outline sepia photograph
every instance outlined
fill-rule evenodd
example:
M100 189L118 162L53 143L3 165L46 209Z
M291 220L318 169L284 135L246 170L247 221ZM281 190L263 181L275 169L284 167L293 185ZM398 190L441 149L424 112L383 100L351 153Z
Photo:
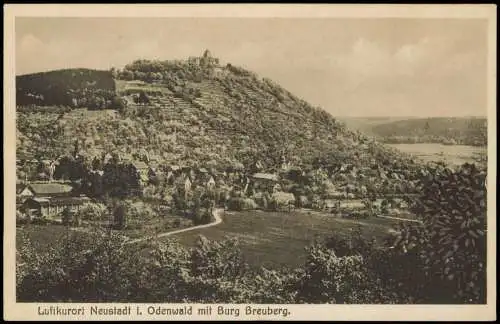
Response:
M227 6L227 15L215 10L216 5L199 6L198 14L166 5L148 10L131 15L132 5L107 5L100 10L79 11L77 5L59 5L62 13L34 10L23 16L23 6L13 6L10 15L10 35L4 46L11 47L12 56L6 59L4 116L12 119L4 123L4 165L6 200L4 235L4 272L9 272L12 305L32 305L28 312L34 319L153 319L258 319L291 320L300 317L315 318L314 305L325 305L324 319L336 319L335 305L410 306L448 306L448 314L463 306L494 307L483 313L495 318L495 247L496 115L496 7L472 5L462 15L445 15L450 6L429 15L380 14L382 10L359 14L335 15L336 5L310 6L299 16L301 6L258 6L245 16L246 6Z

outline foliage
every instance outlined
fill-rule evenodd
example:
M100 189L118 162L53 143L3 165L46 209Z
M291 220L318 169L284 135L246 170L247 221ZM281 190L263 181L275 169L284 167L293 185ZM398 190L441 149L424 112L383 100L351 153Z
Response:
M119 197L123 198L125 197L140 196L142 192L140 180L136 167L130 163L120 163L110 162L104 166L104 172L102 178L103 187L104 191L112 197Z
M485 303L486 285L486 194L485 188L486 174L477 169L475 165L465 164L458 170L439 167L430 171L427 177L423 179L420 189L421 195L419 202L414 208L416 213L422 216L425 234L424 240L420 245L421 253L425 263L425 270L429 275L433 285L440 288L440 294L434 297L439 299L441 294L448 297L452 295L457 302L478 303Z
M121 249L121 238L115 235L108 236L103 233L95 233L85 236L69 233L64 237L46 253L40 254L28 252L29 257L25 257L26 262L18 266L17 279L18 283L17 292L17 299L26 302L31 302L43 300L49 302L70 302L74 301L101 302L107 302L126 298L129 285L123 271L134 263L132 254L125 256L130 252ZM24 248L30 250L30 243L26 241Z
M228 204L228 209L231 210L241 211L244 210L249 210L257 208L257 204L252 199L248 198L240 198L237 197L229 199Z
M86 203L76 212L77 214L79 219L86 221L96 221L103 220L106 215L108 211L107 207L103 204L99 203Z
M17 90L16 103L23 106L30 105L46 106L53 105L61 105L75 107L86 107L100 109L110 107L110 101L114 94L115 86L111 73L107 71L102 71L86 69L67 69L62 70L23 75L16 77L16 86Z

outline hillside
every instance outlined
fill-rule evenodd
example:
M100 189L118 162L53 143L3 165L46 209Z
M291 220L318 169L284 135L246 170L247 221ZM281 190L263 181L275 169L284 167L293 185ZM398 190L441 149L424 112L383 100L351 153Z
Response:
M452 118L438 117L430 118L399 118L395 120L380 118L356 118L346 119L346 124L351 127L359 130L368 135L373 136L385 143L428 143L457 144L479 146L483 146L487 145L487 122L486 118L474 117L456 117Z
M407 174L415 162L410 157L351 130L322 109L315 107L298 98L269 79L259 77L250 71L229 64L220 66L217 59L202 57L179 61L136 61L126 66L122 71L112 70L115 86L106 83L106 89L114 89L126 105L117 110L102 109L98 110L80 109L41 112L34 109L29 112L18 109L17 124L17 157L28 156L49 159L72 152L74 142L78 139L80 152L90 161L104 152L116 152L124 159L139 160L145 154L160 163L183 165L202 165L219 169L242 165L248 169L260 159L265 170L271 172L279 169L283 157L292 164L309 170L320 167L335 168L348 164L362 169L361 173L373 174L374 170L383 170L392 173L400 171ZM61 84L72 71L66 71L55 84ZM43 84L47 88L51 88L51 78ZM70 87L75 86L77 91L82 91L77 82Z
M18 106L34 105L45 106L60 106L100 108L110 108L115 92L115 84L113 80L112 75L109 71L102 71L87 69L67 69L16 76L16 101Z

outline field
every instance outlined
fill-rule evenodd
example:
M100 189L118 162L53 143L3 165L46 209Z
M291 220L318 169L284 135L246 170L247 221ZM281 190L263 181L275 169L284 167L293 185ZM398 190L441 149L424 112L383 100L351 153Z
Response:
M379 243L387 234L390 227L398 222L390 219L372 218L361 220L351 220L333 217L332 215L309 211L279 212L249 211L245 212L225 212L222 223L216 226L172 236L185 246L194 246L197 237L201 234L212 240L223 239L226 235L238 237L241 248L248 263L254 266L277 267L294 267L299 265L303 262L306 255L305 248L311 244L314 240L326 238L333 235L348 236L353 228L360 224L364 235L368 239L375 237Z
M415 144L385 144L406 153L412 154L420 158L425 161L443 161L448 164L455 165L459 165L467 162L471 163L480 161L486 157L487 151L487 147L478 147L462 145L446 145L430 143L419 143Z
M391 226L397 224L397 220L375 217L359 220L355 220L339 218L329 214L314 211L268 212L255 210L243 212L225 212L222 216L223 220L221 224L211 227L177 234L170 236L186 247L194 246L197 238L201 234L212 240L220 240L226 237L234 237L238 238L244 257L249 264L255 266L264 266L269 268L298 266L303 262L306 255L305 248L316 240L320 240L333 236L339 236L348 237L353 229L360 225L364 237L368 240L374 238L380 243L387 234ZM35 245L35 250L41 252L46 251L56 242L68 233L66 227L61 225L37 225L29 224L17 228L16 244L18 248L23 244L23 236L28 237ZM148 231L142 230L128 230L121 233L136 239ZM71 235L86 235L82 231L71 231ZM159 230L148 227L151 231L146 236L152 235ZM164 233L178 228L163 229Z

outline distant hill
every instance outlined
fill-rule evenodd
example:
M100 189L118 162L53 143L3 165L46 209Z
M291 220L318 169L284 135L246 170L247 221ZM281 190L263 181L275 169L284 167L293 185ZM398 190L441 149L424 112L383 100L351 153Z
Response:
M414 142L431 142L447 144L458 144L480 146L487 145L487 122L486 118L474 117L456 117L452 118L430 118L403 120L374 126L372 131L386 143Z
M360 131L367 135L372 136L378 135L374 133L373 128L378 125L385 124L397 121L409 119L409 117L338 117L338 119L345 123L347 127L351 129Z
M343 119L349 127L356 129L368 135L376 137L380 141L393 144L400 143L426 143L459 144L477 146L483 146L487 145L487 119L483 117L437 117L425 118L383 117L381 118L347 118Z
M104 152L115 152L125 159L138 160L145 154L161 163L212 166L220 169L241 164L250 169L259 160L266 171L272 172L280 169L283 157L292 164L309 170L321 166L333 168L348 164L369 170L377 169L395 172L408 169L414 163L413 158L354 131L322 109L312 106L270 80L231 64L219 65L217 59L205 56L175 61L156 61L138 60L119 70L78 74L77 70L59 71L19 78L18 95L29 93L50 93L55 87L60 94L70 89L77 93L83 93L90 88L111 91L127 105L118 110L98 109L73 109L69 112L59 111L47 112L36 106L29 112L18 110L17 125L17 156L35 156L48 159L72 152L74 142L78 140L81 152L90 159Z
M95 108L108 108L115 93L115 84L110 71L103 71L87 69L66 69L60 70L16 76L16 95L17 105L22 106L30 105L49 106L88 107Z

